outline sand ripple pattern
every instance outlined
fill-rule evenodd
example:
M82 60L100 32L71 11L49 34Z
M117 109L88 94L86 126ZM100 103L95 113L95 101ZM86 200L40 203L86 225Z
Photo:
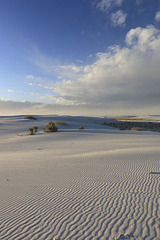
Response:
M31 240L55 240L53 239L62 240L84 240L99 239L108 240L117 239L156 240L160 239L160 170L158 167L160 162L159 158L160 154L159 150L153 151L148 149L144 155L144 151L116 151L84 154L64 157L54 162L54 156L46 156L50 160L48 165L38 167L35 171L27 173L27 169L23 174L24 178L21 180L24 184L24 191L19 190L19 195L15 195L12 179L7 179L5 186L1 191L0 206L1 204L0 215L0 239L8 240ZM39 177L35 174L40 171ZM6 198L7 191L9 193Z

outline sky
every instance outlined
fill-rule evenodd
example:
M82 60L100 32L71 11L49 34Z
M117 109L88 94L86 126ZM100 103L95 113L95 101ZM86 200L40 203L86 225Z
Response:
M114 115L159 114L160 92L160 0L33 0L0 0L0 115L6 115L29 114L35 115L39 114L88 115L101 116Z

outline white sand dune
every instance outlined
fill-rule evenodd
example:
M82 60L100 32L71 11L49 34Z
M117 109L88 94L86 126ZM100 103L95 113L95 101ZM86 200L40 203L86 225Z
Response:
M24 120L24 116L17 116L13 117L0 117L0 239L9 240L54 240L68 240L72 239L77 240L97 240L101 239L106 240L118 239L159 240L160 236L160 136L160 132L141 132L123 131L102 125L104 119L81 117L57 116L37 116L38 120ZM59 131L54 133L44 133L42 130L49 121L65 121L69 126L59 126ZM38 133L32 136L28 135L28 128L36 125L39 127ZM83 125L85 130L78 130L79 125Z

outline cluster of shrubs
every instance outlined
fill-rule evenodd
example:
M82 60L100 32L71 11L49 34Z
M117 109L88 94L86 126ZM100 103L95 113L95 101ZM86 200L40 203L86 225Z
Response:
M43 130L46 132L54 132L58 131L58 127L56 126L54 122L49 122L46 127L47 128Z
M160 130L160 123L146 122L131 122L123 121L125 122L120 121L122 122L118 122L108 123L104 122L104 125L107 125L112 127L119 128L121 130L125 130L142 131L154 131L159 132Z
M29 128L29 134L32 135L35 133L37 133L38 127L36 126L32 127L34 128Z
M43 128L43 131L46 132L54 132L58 131L58 127L56 126L54 122L49 122L46 127L47 128ZM29 128L29 134L32 135L36 133L37 133L38 127L36 126L32 127L34 128Z
M58 126L57 128L56 124L59 125L64 126L68 126L68 124L64 122L60 121L56 121L58 122L49 122L46 127L47 128L43 128L43 131L46 132L57 132L58 130ZM29 128L29 134L32 135L37 133L38 127L36 126L32 127L34 128ZM37 120L35 117L31 116L28 116L23 119ZM84 128L83 126L79 126L79 130L83 130Z

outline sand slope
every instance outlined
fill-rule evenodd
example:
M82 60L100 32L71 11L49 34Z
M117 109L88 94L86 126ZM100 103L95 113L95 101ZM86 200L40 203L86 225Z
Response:
M80 117L38 116L38 121L27 121L23 119L23 115L18 117L12 117L0 118L0 127L1 131L0 144L0 239L12 240L25 239L44 240L81 239L104 239L136 239L143 240L160 239L160 150L159 146L160 138L160 133L122 131L101 125L104 119L84 118ZM59 126L59 132L46 134L39 130L37 135L31 136L27 135L29 126L38 125L40 130L44 127L49 120L64 120L69 126ZM85 129L81 131L77 130L79 125L83 125Z

